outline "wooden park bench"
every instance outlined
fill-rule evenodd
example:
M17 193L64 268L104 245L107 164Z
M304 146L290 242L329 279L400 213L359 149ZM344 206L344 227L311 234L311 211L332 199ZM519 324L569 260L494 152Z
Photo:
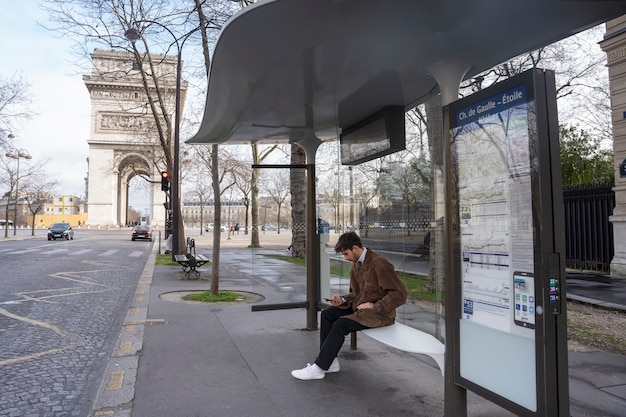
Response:
M195 245L195 240L189 237L187 239L186 251L186 255L178 254L174 254L174 259L177 263L181 265L186 278L189 278L191 272L195 272L196 277L200 276L200 271L195 269L211 261L207 257L201 254L196 254Z

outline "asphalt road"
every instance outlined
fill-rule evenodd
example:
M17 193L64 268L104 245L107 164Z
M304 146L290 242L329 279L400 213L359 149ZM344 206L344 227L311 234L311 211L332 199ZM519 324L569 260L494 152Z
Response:
M0 241L0 275L2 283L0 294L0 416L48 417L79 416L88 415L105 367L130 304L152 245L146 241L131 242L130 231L95 231L77 230L74 240L47 241L44 231L38 231L35 238ZM25 231L17 230L20 235L30 235Z

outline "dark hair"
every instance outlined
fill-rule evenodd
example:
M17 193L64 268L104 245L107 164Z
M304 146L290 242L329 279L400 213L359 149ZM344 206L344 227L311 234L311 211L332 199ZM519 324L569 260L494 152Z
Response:
M352 249L355 245L361 248L363 247L360 237L354 232L346 232L340 236L335 246L336 253L340 253L344 250Z

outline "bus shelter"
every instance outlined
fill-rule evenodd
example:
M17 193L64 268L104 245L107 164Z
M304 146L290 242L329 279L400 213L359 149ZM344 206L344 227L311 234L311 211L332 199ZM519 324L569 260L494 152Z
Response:
M217 41L211 66L204 118L199 132L187 142L192 144L297 143L305 150L307 158L307 249L318 247L317 215L315 211L315 153L321 142L340 139L348 154L343 163L357 163L394 151L395 138L404 135L398 130L398 115L439 94L445 112L457 111L457 120L444 113L441 140L445 141L472 111L484 109L502 111L538 108L548 114L555 105L550 98L550 75L533 76L496 93L509 97L509 105L490 104L495 95L482 97L477 101L454 105L461 82L513 57L549 44L626 13L626 1L580 0L397 0L393 2L378 0L265 0L243 9L228 22ZM560 360L561 364L537 379L536 398L518 397L518 393L489 395L493 381L472 380L470 371L464 378L459 360L458 316L476 317L472 306L459 307L452 305L461 301L457 289L465 260L455 245L454 218L459 223L468 219L457 213L446 213L446 292L455 301L446 303L445 416L466 416L465 390L476 388L484 396L524 416L568 415L567 360L563 355L565 320L559 301L545 306L549 324L548 337L535 340L537 349L549 343L557 346L547 354L531 355L529 360L541 359L537 373L553 359ZM564 299L564 289L559 286L559 275L565 270L556 250L560 247L557 242L547 252L545 272L545 279L533 276L533 271L516 271L511 277L511 293L536 296L539 304L542 296ZM319 251L307 250L307 328L316 328L319 299ZM535 328L534 318L518 328L513 324L523 318L510 312L511 328L522 334ZM551 186L560 186L559 178L541 182L542 195ZM512 182L530 197L535 193L525 182ZM532 131L552 136L550 140L558 142L548 125ZM373 147L367 138L372 136L387 138ZM530 161L521 171L532 176L533 167ZM450 145L442 144L450 164ZM445 201L452 207L464 199L456 195L457 201ZM531 223L541 228L545 216ZM548 84L547 90L536 89L536 83ZM535 253L535 262L542 263L543 255ZM539 143L532 140L523 142L526 147ZM446 192L446 200L455 197L454 192ZM555 160L546 158L547 166Z

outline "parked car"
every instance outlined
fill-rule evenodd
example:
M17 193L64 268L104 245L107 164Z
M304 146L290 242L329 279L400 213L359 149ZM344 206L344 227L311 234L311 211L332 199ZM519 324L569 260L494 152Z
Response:
M131 240L134 241L138 239L146 239L150 241L152 241L152 232L150 227L143 225L138 225L133 228L132 233Z
M70 224L66 222L53 223L48 230L48 240L55 240L58 238L63 238L69 240L74 238L74 232Z

